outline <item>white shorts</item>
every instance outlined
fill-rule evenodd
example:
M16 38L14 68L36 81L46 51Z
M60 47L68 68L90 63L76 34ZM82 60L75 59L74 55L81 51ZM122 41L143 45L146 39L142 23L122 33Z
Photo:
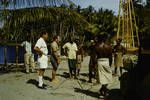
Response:
M44 55L43 54L40 58L39 56L37 63L38 61L38 67L41 69L46 69L48 66L48 57Z

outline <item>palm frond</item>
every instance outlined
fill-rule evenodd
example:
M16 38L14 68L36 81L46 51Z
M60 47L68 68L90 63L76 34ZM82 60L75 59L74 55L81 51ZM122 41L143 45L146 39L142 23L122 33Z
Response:
M75 4L70 0L0 0L0 5L1 9L5 9L3 8L8 9L20 9L24 8L39 7L54 6L59 6L63 4L69 6L71 4Z
M40 31L42 27L54 34L65 34L68 29L69 29L69 33L70 32L76 33L75 32L80 30L82 26L83 27L84 27L88 25L88 23L84 18L84 17L77 13L77 12L69 10L70 9L66 9L59 7L48 7L44 8L40 7L35 7L37 8L27 8L23 9L9 10L9 16L8 16L4 25L5 33L14 34L16 37L16 34L21 35L21 32L23 35L25 31L23 30L28 30L33 31L34 29L34 33Z

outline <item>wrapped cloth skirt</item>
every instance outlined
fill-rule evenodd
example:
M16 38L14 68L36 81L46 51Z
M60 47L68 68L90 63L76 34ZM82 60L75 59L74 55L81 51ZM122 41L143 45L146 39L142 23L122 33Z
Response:
M106 84L112 83L112 71L110 66L109 65L109 59L107 58L100 58L100 60L99 58L97 62L98 66L98 75L99 83L103 85Z

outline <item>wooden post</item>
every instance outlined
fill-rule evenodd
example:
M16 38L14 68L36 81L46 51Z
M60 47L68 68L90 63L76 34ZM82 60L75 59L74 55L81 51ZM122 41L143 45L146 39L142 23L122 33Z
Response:
M18 45L16 43L16 70L17 72L18 64Z
M6 58L7 54L7 49L5 45L4 48L4 67L8 68L7 67L7 56Z

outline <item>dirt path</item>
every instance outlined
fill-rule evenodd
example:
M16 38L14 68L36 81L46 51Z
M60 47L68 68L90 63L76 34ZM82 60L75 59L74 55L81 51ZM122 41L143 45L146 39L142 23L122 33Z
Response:
M67 61L65 60L62 61L59 67L57 77L59 81L56 83L54 83L50 82L51 73L51 69L47 69L45 75L44 79L44 83L48 85L47 90L41 90L36 87L38 76L37 78L37 73L33 73L27 74L20 72L14 72L2 74L0 76L0 100L98 100L98 91L100 87L100 85L99 84L95 84L95 80L93 83L89 83L87 82L88 80L88 67L89 57L85 57L84 60L81 71L81 74L79 80L75 80L66 78L66 73L68 73L68 68ZM110 90L111 89L119 89L120 87L118 79L118 77L114 77L113 79L113 83L108 86Z

